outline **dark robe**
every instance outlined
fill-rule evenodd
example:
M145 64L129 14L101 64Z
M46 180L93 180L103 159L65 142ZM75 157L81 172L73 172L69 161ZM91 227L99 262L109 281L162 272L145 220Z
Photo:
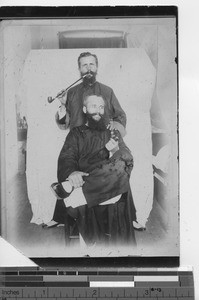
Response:
M66 209L61 201L60 204L65 224L68 224L69 219L71 223L71 218L76 221L79 231L87 244L92 244L97 242L124 243L135 243L134 230L133 231L132 221L135 220L135 209L129 184L129 179L131 171L133 167L133 158L129 150L123 141L119 133L119 150L115 152L111 158L109 158L109 151L104 147L110 138L110 130L100 131L92 130L85 125L83 125L71 130L66 138L64 145L60 153L58 161L58 181L63 182L73 171L82 171L90 174L84 177L85 182L82 189L88 204L74 209L70 207ZM120 200L114 204L104 205L97 205L117 195L121 195Z
M121 245L126 246L131 245L135 246L136 244L133 226L132 225L133 220L135 220L135 209L130 188L128 192L123 194L120 200L114 204L104 205L99 205L90 208L86 205L81 206L77 208L62 208L65 213L65 221L68 227L68 224L70 221L72 226L74 224L71 220L71 216L78 226L78 229L87 245L97 244L116 245Z
M108 118L118 122L126 128L126 115L121 107L119 102L111 88L103 84L96 81L93 85L89 86L84 84L83 82L69 89L67 96L66 105L66 110L69 115L70 121L69 122L70 129L85 124L85 116L83 112L83 100L86 95L93 95L102 96L105 102L105 114ZM64 118L58 122L64 123Z
M119 150L115 152L111 158L109 158L109 152L105 147L106 143L110 140L111 134L110 130L99 131L90 129L87 125L82 125L71 130L67 136L65 142L58 159L58 181L61 182L65 181L72 172L79 171L89 173L89 176L83 177L85 182L82 188L85 197L89 207L94 206L100 203L127 192L129 188L129 179L131 171L133 167L133 158L129 150L123 141L118 131L119 138Z

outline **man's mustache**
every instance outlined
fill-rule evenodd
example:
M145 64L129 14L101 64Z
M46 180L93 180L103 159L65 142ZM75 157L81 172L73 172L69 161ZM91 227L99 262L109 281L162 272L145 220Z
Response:
M88 113L87 115L91 117L96 116L104 117L103 116L103 114L97 113Z
M92 71L89 71L84 74L85 76L85 77L89 78L90 77L94 77L92 76L96 75L96 73Z

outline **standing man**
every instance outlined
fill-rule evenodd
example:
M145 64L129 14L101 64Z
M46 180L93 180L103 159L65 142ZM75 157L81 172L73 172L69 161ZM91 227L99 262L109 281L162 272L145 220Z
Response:
M126 135L125 134L126 120L126 115L121 107L119 102L111 88L97 81L96 77L98 69L98 59L96 55L89 52L85 52L80 54L78 58L78 66L80 74L83 78L83 81L79 84L73 87L68 91L65 102L65 106L63 103L63 100L61 100L61 108L60 116L56 114L56 120L59 125L65 124L65 127L70 127L70 129L84 124L85 120L85 116L82 109L83 107L83 99L88 95L93 95L102 96L105 102L105 112L106 116L110 118L110 127L119 130L122 136Z
M126 133L125 126L126 128L126 115L121 106L112 89L109 87L97 81L96 79L98 68L98 59L96 55L89 52L85 52L80 54L78 58L78 67L80 74L83 79L81 83L76 85L68 90L67 94L62 98L60 98L61 104L59 112L56 114L55 118L58 125L61 129L74 128L83 124L85 124L86 118L83 112L83 100L89 95L93 95L102 96L104 100L105 104L105 111L104 113L109 122L108 128L111 130L115 129L119 131L122 137L124 137ZM62 201L58 201L56 204L53 220L47 224L48 229L49 228L56 226L60 223L63 223L63 208L64 204Z

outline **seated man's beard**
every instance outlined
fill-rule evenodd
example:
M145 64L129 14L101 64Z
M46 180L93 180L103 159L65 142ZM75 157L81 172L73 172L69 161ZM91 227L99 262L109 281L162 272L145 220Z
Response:
M96 114L92 114L86 113L87 124L90 129L92 129L100 131L105 131L107 127L106 117L105 119L104 115L100 115L101 117L101 119L97 121L94 119L93 118L94 115L98 115Z
M96 80L96 74L98 73L94 72L91 71L87 73L89 75L93 75L91 76L86 77L88 76L85 76L83 79L83 83L86 85L92 85ZM85 75L85 74L83 74L81 73L82 76Z

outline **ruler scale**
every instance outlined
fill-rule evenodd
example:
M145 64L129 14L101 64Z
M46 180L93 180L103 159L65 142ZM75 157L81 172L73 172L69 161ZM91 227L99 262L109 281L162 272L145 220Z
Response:
M22 269L15 270L8 269L0 269L0 299L5 300L26 300L24 299L35 300L47 299L54 300L79 300L89 299L98 300L144 300L162 300L194 300L194 287L193 272L179 269L167 270L163 269L149 270L141 269L108 271L98 269L89 271L79 270L46 270L40 269L36 270Z

